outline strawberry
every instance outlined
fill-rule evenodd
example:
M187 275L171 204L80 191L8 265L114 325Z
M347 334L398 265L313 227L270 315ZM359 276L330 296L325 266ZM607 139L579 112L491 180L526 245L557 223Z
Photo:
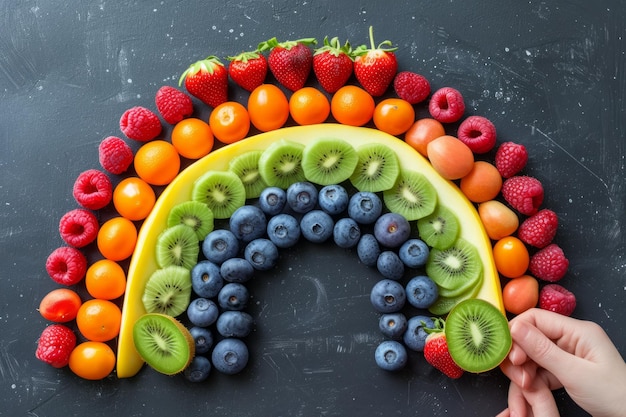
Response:
M244 52L235 56L227 57L230 62L228 69L228 74L235 83L246 90L250 92L260 85L264 83L267 74L268 66L267 59L257 51L251 52Z
M198 61L193 64L186 70L182 74L179 81L180 86L184 81L185 87L189 93L211 107L216 107L227 100L228 92L228 73L222 62L216 56L210 56L205 59Z
M322 88L330 94L334 93L346 84L353 72L353 59L351 55L352 49L348 41L342 46L336 36L329 41L325 36L323 46L319 48L315 49L313 57L313 70Z
M554 211L547 209L543 209L523 221L518 230L518 237L525 243L538 248L542 248L546 246L551 242L555 235L558 227L558 217Z
M375 47L373 35L373 29L370 25L369 32L370 42L371 48L361 47L354 49L355 60L354 63L354 72L357 79L364 89L374 97L382 96L384 94L396 75L398 66L397 59L394 52L397 48L383 48L386 46L391 46L391 42L387 40Z
M439 370L452 379L458 379L463 375L464 371L454 361L450 355L444 330L445 323L444 323L443 319L438 318L434 320L435 324L434 328L425 329L429 334L426 340L424 348L424 356L427 362L437 369Z
M270 51L268 57L268 65L270 70L278 82L291 91L296 91L304 86L312 69L313 56L311 49L307 46L317 43L317 40L313 38L307 38L279 43L275 37L258 45L258 51Z

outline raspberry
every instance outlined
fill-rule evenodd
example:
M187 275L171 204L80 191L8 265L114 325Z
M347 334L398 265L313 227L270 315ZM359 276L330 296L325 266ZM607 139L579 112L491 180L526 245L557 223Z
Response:
M397 74L393 83L394 89L398 97L405 100L411 104L415 104L424 101L430 93L431 89L430 84L424 76L410 71L402 71Z
M544 193L543 187L540 181L533 177L525 176L514 176L504 181L502 187L502 194L504 198L515 210L524 215L530 216L537 213L539 207L543 201Z
M192 99L185 93L171 86L162 86L157 92L155 98L155 103L157 108L164 120L168 123L175 124L193 113L193 106Z
M61 219L59 225L59 230L62 238L67 244L78 248L83 247L94 241L97 236L99 225L97 220L93 213L84 209L75 209L65 214Z
M465 111L465 106L463 97L459 91L450 87L443 87L435 92L431 98L429 104L429 111L432 117L442 123L452 123L458 121L463 115Z
M487 153L495 146L496 140L496 129L493 123L485 117L479 116L470 116L462 121L458 129L457 135L458 139L465 143L474 153L479 154Z
M77 178L73 187L73 196L80 205L88 209L97 210L102 208L110 203L112 196L112 185L108 176L99 170L91 169L81 173Z
M539 307L542 309L552 311L569 317L573 312L576 306L576 298L574 294L560 285L556 284L550 284L545 286L544 286L540 292L539 299Z
M509 178L517 174L525 167L528 160L528 153L525 146L523 145L512 142L502 143L496 152L495 159L495 163L496 167L504 179L505 178Z
M76 345L76 337L73 331L67 326L59 324L54 324L45 328L39 338L35 356L40 360L56 368L62 368L68 364L70 355Z
M59 247L52 252L48 257L45 266L46 270L50 276L56 283L67 286L76 284L82 280L85 275L87 267L87 259L78 249L71 247Z
M119 124L121 130L128 138L142 142L146 142L155 138L161 133L162 127L158 116L150 110L144 107L136 106L125 111L121 117Z
M133 161L134 157L132 149L121 139L117 137L111 136L104 139L99 146L99 159L100 163L105 170L113 174L118 175L126 171Z
M518 237L525 243L538 248L543 248L549 244L553 239L556 233L558 226L558 217L554 211L547 209L543 209L534 215L526 219L520 226L518 230Z
M556 244L552 243L531 256L529 267L531 274L540 279L551 282L555 282L561 279L567 271L569 265L569 261L565 256L563 250Z

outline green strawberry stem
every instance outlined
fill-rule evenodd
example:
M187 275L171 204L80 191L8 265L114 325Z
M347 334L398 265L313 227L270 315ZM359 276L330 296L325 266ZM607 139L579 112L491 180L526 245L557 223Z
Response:
M432 319L434 324L431 328L427 327L425 322L423 321L422 320L422 325L425 332L429 334L441 333L444 332L445 328L445 320L439 317L435 317Z
M260 43L256 49L260 52L267 51L271 50L276 47L281 47L288 50L299 44L308 45L313 45L317 43L317 40L314 38L304 38L297 40L292 41L278 42L276 36L266 41Z
M257 50L253 51L243 52L237 55L233 56L227 56L226 59L230 61L240 61L244 63L248 62L249 60L253 60L259 58L260 56L259 52L260 51Z
M223 64L219 58L213 55L211 55L204 59L196 62L192 64L184 71L179 79L179 86L181 86L184 79L188 76L192 76L196 74L201 71L205 71L213 74L214 70L216 66L223 66Z
M398 49L397 47L391 47L393 43L389 40L382 41L377 47L374 40L373 31L373 26L370 26L369 28L370 50L364 45L357 47L353 52L353 56L358 56L363 55L370 51L377 50L388 52L392 52ZM385 46L390 46L389 48L385 48Z
M327 52L335 56L339 56L342 53L346 55L351 59L353 59L352 52L352 48L348 40L342 47L339 41L338 37L333 37L329 42L328 36L325 36L322 47L315 49L314 56L322 53Z

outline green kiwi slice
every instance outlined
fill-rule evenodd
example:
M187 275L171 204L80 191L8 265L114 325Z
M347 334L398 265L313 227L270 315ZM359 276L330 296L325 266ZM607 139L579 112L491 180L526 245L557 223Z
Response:
M184 268L176 266L171 266L157 270L149 277L142 297L142 301L147 312L165 314L169 316L175 317L185 312L190 302L192 287L190 271Z
M344 140L336 138L320 138L306 145L303 151L302 166L305 178L309 181L324 186L334 184L338 184L348 179L353 173L358 160L358 156L353 146Z
M426 216L430 214L434 211L437 204L437 193L435 189L423 174L414 171L406 170L401 170L396 182L393 187L387 190L383 191L383 198L386 206L390 211L398 213L404 216L409 221L418 219Z
M457 239L460 229L460 225L456 216L453 212L442 205L438 204L433 213L417 220L417 226L420 238L430 246L439 249L445 249L451 246Z
M258 162L260 175L269 186L275 186L286 190L291 184L305 180L302 164L304 145L296 142L284 140L279 140L271 144L261 155Z
M262 151L249 151L241 154L232 159L229 164L229 170L238 175L245 189L247 199L259 197L263 189L267 188L267 184L260 175L258 164Z
M163 268L171 265L180 266L189 270L196 264L199 252L199 246L198 239L195 232L191 227L181 224L175 226L169 227L162 231L157 238L156 249L156 260L159 267Z
M245 203L246 195L245 187L239 177L234 172L228 171L208 171L197 179L194 183L192 189L192 200L198 201L206 204L211 210L216 219L225 219L230 217L234 211Z
M195 344L192 335L179 321L170 316L152 313L148 313L140 317L133 326L133 340L136 350L145 362L158 372L168 375L173 375L183 371L191 362L195 353Z
M480 261L479 255L475 247L464 239L460 238L449 248L443 250L434 248L430 252L426 265L426 273L440 288L444 288L450 290L456 290L463 286L470 287L481 278L482 272L482 264Z
M176 205L169 211L167 222L167 227L172 227L181 224L190 227L195 233L199 241L203 239L207 234L213 230L214 226L214 218L213 213L206 204L193 200L189 200Z
M368 143L357 148L358 161L354 171L350 178L352 184L358 191L375 192L379 192L387 190L393 187L396 182L400 171L400 167L396 153L387 146L379 143Z
M507 319L502 312L489 302L479 299L467 299L457 304L449 313L445 323L445 333L450 354L454 361L463 369L469 372L478 373L487 371L496 367L505 359L511 348L512 342Z

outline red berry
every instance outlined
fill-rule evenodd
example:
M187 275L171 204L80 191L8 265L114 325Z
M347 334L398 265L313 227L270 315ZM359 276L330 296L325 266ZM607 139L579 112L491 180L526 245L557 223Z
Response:
M351 57L352 51L350 44L346 41L343 47L336 36L330 40L325 36L323 47L315 49L313 57L313 70L322 88L328 93L333 94L346 84L352 75L354 66L353 58Z
M68 364L70 355L76 344L76 337L73 331L67 326L59 324L54 324L45 328L39 338L35 356L40 360L56 368L62 368Z
M80 173L73 186L73 196L79 204L85 208L92 210L98 210L108 205L112 197L112 184L108 176L99 170L91 169Z
M204 103L214 108L228 100L228 72L219 58L215 56L210 56L205 59L196 62L190 65L188 69L184 71L179 80L179 86L184 82L185 87L189 93L200 100Z
M431 98L429 104L429 112L433 118L443 123L452 123L458 121L463 115L465 111L465 105L463 97L459 91L450 87L443 87L435 92Z
M99 146L99 161L102 167L107 171L113 174L118 175L126 171L133 161L134 157L132 149L121 139L117 137L111 136L104 139Z
M275 37L269 40L260 44L259 51L270 50L267 60L269 68L276 79L283 86L292 91L296 91L304 86L312 69L313 55L311 50L308 45L315 44L317 41L313 38L307 38L294 41L288 41L279 43Z
M155 138L161 133L162 128L161 123L157 115L149 109L140 106L136 106L125 111L121 117L119 124L121 130L128 138L142 142L146 142Z
M228 74L235 83L246 90L250 92L265 82L268 68L267 58L256 51L254 52L244 52L233 57L227 57L231 61L228 67Z
M543 201L544 193L543 187L540 181L535 178L527 176L514 176L504 181L502 187L502 194L505 200L516 210L522 214L530 216L536 213Z
M60 220L59 227L60 234L62 238L67 244L78 248L83 247L94 241L96 239L99 227L98 221L94 214L87 210L83 209L75 209L65 214Z
M569 265L569 261L565 256L563 250L556 244L552 243L531 256L529 267L531 274L540 279L551 282L559 281L566 273Z
M439 370L452 379L459 379L465 371L455 363L450 354L445 334L441 331L437 331L428 335L424 348L424 356L427 362L437 369Z
M475 154L481 154L489 152L496 145L496 129L493 123L485 117L472 115L463 120L459 126L457 134L458 139L465 143Z
M394 90L399 98L401 98L412 104L416 104L422 102L429 96L431 89L429 81L423 75L408 71L402 71L395 76L393 84Z
M370 47L368 50L365 46L357 47L354 51L355 58L354 65L354 73L356 78L365 90L374 97L382 96L387 90L397 73L398 65L397 58L394 52L397 48L391 47L392 43L387 39L376 46L374 42L373 33L373 29L370 25L369 31Z
M524 145L519 144L512 142L504 142L498 149L495 156L495 163L496 167L504 179L505 178L509 178L517 174L525 167L528 160L528 153Z
M192 99L185 93L171 86L162 86L157 92L155 98L155 103L158 110L165 121L171 124L175 124L193 113L193 106Z
M551 242L556 234L558 226L558 218L555 212L548 209L544 209L523 221L518 230L518 237L525 243L538 248L543 248Z
M573 312L576 306L576 298L574 294L560 285L558 284L550 284L543 287L540 292L539 299L539 307L542 309L552 311L569 317Z
M86 274L87 264L87 259L79 250L73 247L59 247L48 256L45 267L49 275L56 283L67 286L76 284L82 280Z

